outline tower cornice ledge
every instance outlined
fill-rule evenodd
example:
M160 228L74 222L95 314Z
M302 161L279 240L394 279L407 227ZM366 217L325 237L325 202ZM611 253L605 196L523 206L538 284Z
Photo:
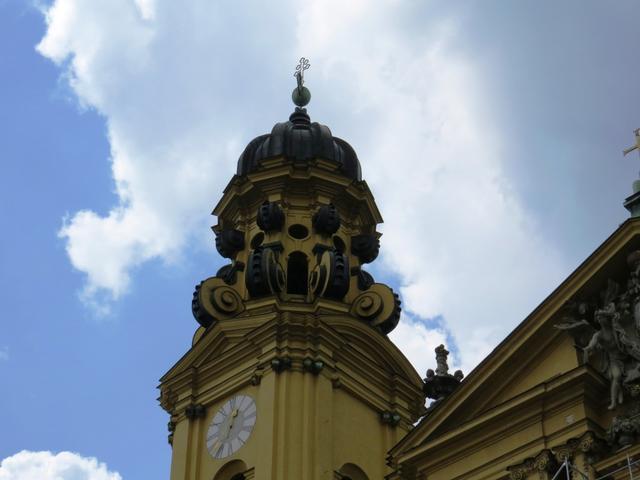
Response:
M284 159L277 159L267 167L246 176L234 176L225 189L222 197L211 213L218 216L221 223L225 222L234 223L251 221L251 216L255 217L255 209L265 198L275 202L286 202L300 192L311 193L318 204L333 202L335 205L343 204L345 213L350 212L363 216L361 222L373 226L384 221L367 183L362 180L358 181L349 179L336 172L328 171L322 167L324 161L311 162L298 166L287 164Z
M206 407L215 403L241 389L261 381L270 375L309 374L303 362L308 359L322 362L322 368L317 374L330 380L333 387L349 393L379 412L390 410L398 412L408 429L424 410L424 404L415 400L423 397L421 393L422 384L419 375L392 342L363 323L345 320L344 315L331 316L289 311L279 312L275 310L259 315L249 315L220 322L209 328L185 355L161 380L161 399L169 390L177 399L169 412L182 418L194 397ZM292 362L286 370L279 372L273 368L273 360L288 358Z

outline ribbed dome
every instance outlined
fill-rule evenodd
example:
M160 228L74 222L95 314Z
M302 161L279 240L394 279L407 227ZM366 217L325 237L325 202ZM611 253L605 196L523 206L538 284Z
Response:
M258 169L262 160L281 156L297 161L305 161L320 158L336 162L345 176L354 180L361 180L361 168L356 153L348 143L338 137L333 137L329 128L316 122L311 123L305 108L296 108L295 112L290 116L289 121L275 124L270 134L261 135L250 142L238 159L237 175L245 175Z

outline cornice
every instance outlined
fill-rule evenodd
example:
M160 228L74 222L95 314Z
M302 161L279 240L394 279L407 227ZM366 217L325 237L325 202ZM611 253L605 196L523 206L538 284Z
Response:
M539 422L543 414L549 414L552 409L559 410L570 405L578 403L584 398L587 391L603 384L599 375L587 366L582 366L535 387L485 412L479 416L412 449L393 456L394 463L401 464L406 462L414 463L431 458L437 458L447 462L457 450L462 455L472 449L474 444L479 448L484 448L510 432L522 429L524 425ZM565 429L559 436L571 434L576 429L586 429L592 425L585 420L582 424L578 421ZM553 399L557 402L549 407L547 399Z
M267 198L273 201L296 196L296 190L303 194L313 191L316 196L327 198L337 204L343 203L346 211L348 205L361 205L353 211L357 216L367 212L369 216L365 223L377 224L382 223L383 219L366 182L350 180L338 173L331 172L321 167L322 162L316 162L300 167L284 163L283 159L274 159L269 161L269 167L244 177L234 176L225 189L222 197L213 210L212 214L220 217L233 218L241 211L252 212L242 216L251 216L256 206Z
M400 413L407 430L423 408L423 397L419 375L390 340L365 324L344 315L320 315L316 313L283 311L266 313L259 316L240 317L219 322L208 330L183 358L161 381L161 398L175 397L173 410L179 411L194 402L207 406L248 385L254 385L269 375L276 374L271 367L273 359L286 358L291 359L291 367L278 375L286 375L288 371L305 373L304 361L309 358L321 361L323 366L317 374L327 378L335 388L342 389L379 412L392 411Z

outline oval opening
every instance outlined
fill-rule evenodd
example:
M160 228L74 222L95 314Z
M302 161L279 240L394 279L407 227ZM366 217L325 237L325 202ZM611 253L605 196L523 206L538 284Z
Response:
M263 242L265 237L264 233L260 232L259 231L252 239L250 243L252 249L257 249Z
M288 232L290 236L296 239L303 239L307 237L309 233L309 230L304 225L298 224L294 224L289 227Z
M344 253L346 248L345 242L338 236L337 235L332 237L333 244L336 250L340 253Z

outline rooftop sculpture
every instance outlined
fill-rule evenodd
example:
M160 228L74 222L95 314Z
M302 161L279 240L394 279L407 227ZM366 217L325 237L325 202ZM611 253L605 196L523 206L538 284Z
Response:
M448 356L450 352L442 344L435 348L436 360L436 370L428 369L424 381L424 392L426 396L438 402L453 392L462 380L464 375L461 370L456 370L453 375L449 374L449 367L447 361Z

